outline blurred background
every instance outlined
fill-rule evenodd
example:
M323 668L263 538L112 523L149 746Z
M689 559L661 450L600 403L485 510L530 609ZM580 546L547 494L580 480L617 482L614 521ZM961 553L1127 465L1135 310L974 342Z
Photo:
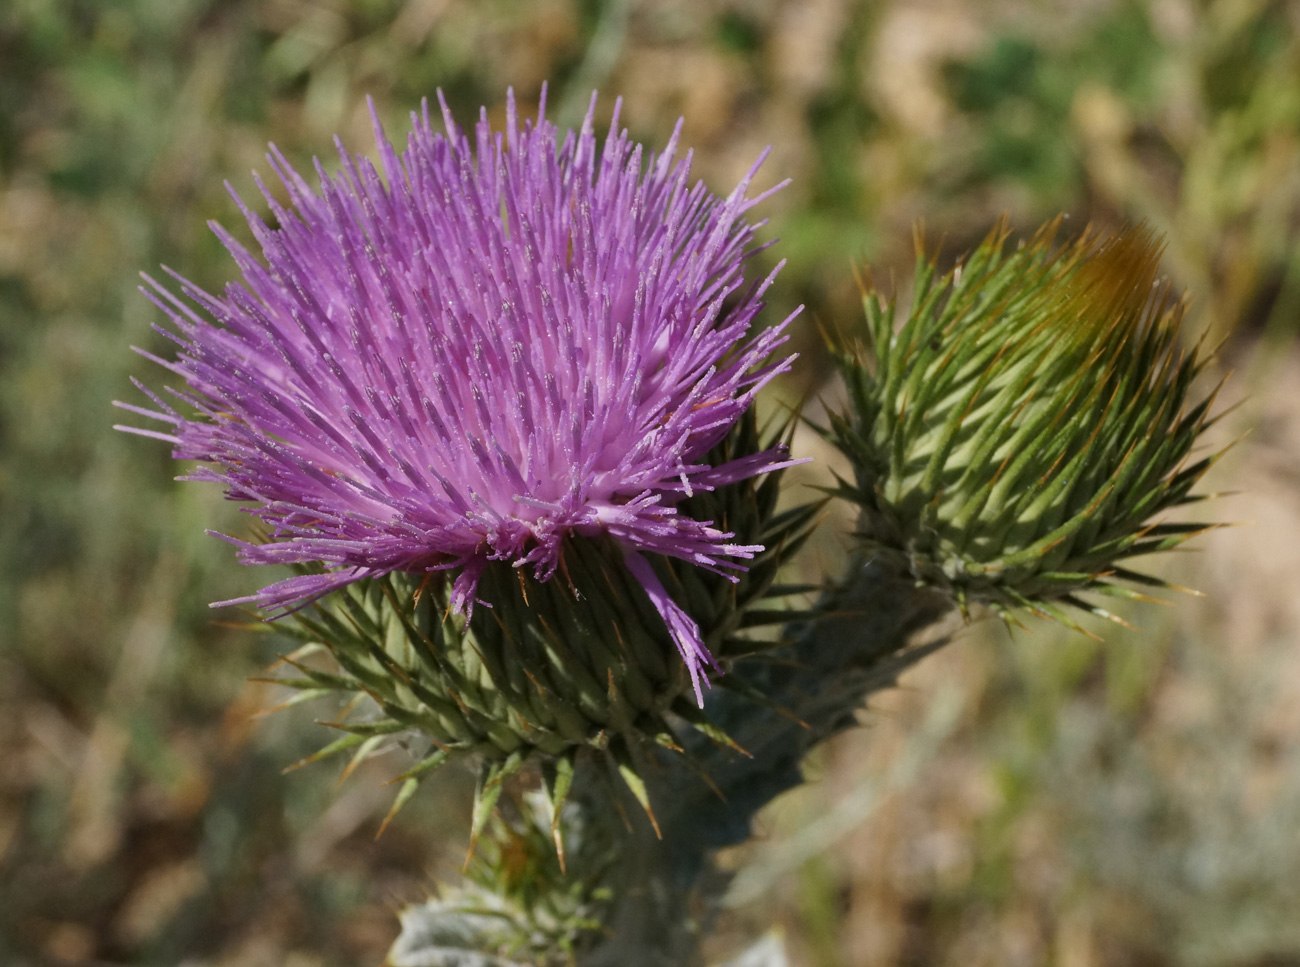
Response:
M1072 229L1147 221L1170 236L1164 270L1191 294L1190 330L1224 342L1219 369L1234 371L1222 399L1242 403L1214 431L1218 446L1250 432L1215 469L1206 489L1240 492L1208 507L1213 519L1247 523L1211 533L1156 571L1207 593L1127 613L1141 631L1094 627L1104 642L1036 624L1017 634L979 621L861 716L867 726L828 745L808 764L812 781L765 812L755 842L723 858L740 872L709 952L721 961L776 924L796 965L1126 965L1224 967L1300 964L1300 356L1300 4L1248 0L2 0L0 33L0 964L318 967L378 965L397 931L395 912L459 866L466 843L470 779L444 771L375 843L399 761L379 759L342 783L334 763L280 773L321 743L329 708L256 716L285 696L254 682L285 644L206 604L257 589L272 576L241 568L205 527L242 533L247 522L210 487L176 483L166 445L111 432L113 398L138 401L128 377L164 381L129 345L165 351L136 275L165 263L211 288L233 269L204 223L215 217L245 236L222 181L249 197L269 139L300 164L330 156L335 132L356 152L372 152L366 94L399 140L409 111L440 87L463 123L483 105L500 119L507 85L529 105L549 79L551 116L575 124L596 87L607 120L617 93L634 136L661 145L680 114L699 175L724 194L768 144L765 181L794 180L764 207L785 266L767 319L807 306L795 329L800 373L776 397L835 397L817 326L848 326L860 313L854 265L906 290L917 218L949 262L1005 212L1021 232L1062 211ZM836 567L845 550L833 519L805 566ZM800 434L801 453L825 457L813 437Z

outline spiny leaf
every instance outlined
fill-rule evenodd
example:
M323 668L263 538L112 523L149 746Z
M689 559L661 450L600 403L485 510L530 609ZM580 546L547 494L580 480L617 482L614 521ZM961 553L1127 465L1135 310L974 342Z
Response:
M365 737L360 735L346 735L330 743L314 753L283 769L282 773L286 774L326 758L335 754L357 746L367 741Z
M254 717L262 717L274 714L299 704L319 698L334 694L334 690L326 688L304 688L283 701L254 713Z
M662 833L652 807L645 782L634 764L631 754L624 743L617 740L611 743L608 752L612 759L621 778L643 809L653 828L657 838L662 839Z
M550 826L551 834L562 872L565 871L566 861L561 822L562 811L572 785L575 770L574 753L570 752L550 760L544 760L542 767L543 789L550 807L551 816Z
M393 782L419 779L429 772L435 770L443 765L448 761L452 754L451 749L441 748L433 751L410 769L391 780Z
M376 841L380 838L401 809L406 805L418 789L419 781L415 779L409 779L403 783L396 796L393 803L376 833Z
M474 855L476 845L491 816L502 791L504 780L518 771L524 763L524 756L519 753L514 753L503 761L486 761L481 765L477 785L474 796L470 842L464 865L466 869Z
M342 783L378 748L386 741L386 736L378 735L363 739L359 747L339 776L338 782ZM352 738L356 736L348 736Z
M707 737L720 747L732 750L748 758L752 758L751 754L737 743L727 732L715 723L700 709L687 700L677 700L671 710L683 719L694 729Z

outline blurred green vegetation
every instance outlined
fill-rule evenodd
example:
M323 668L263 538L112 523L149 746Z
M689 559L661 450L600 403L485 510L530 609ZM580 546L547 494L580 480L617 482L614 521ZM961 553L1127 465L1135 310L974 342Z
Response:
M597 87L605 119L618 93L634 135L657 145L681 114L700 176L726 191L766 144L774 148L762 177L794 181L766 206L778 244L760 258L789 260L773 295L772 320L805 303L802 376L782 394L832 392L815 325L851 325L859 311L853 264L906 279L916 218L951 258L1004 212L1023 228L1064 210L1078 226L1147 220L1169 235L1166 270L1192 293L1195 326L1229 338L1224 357L1249 373L1233 387L1261 429L1224 468L1223 487L1249 486L1267 522L1253 539L1232 532L1185 572L1211 595L1211 606L1139 615L1145 634L1107 633L1106 646L1039 631L1011 642L978 634L939 657L900 700L920 705L938 676L957 676L967 716L917 778L892 789L848 850L810 860L794 896L776 889L747 915L785 923L799 964L1263 964L1299 959L1300 779L1295 607L1287 566L1300 539L1293 480L1300 467L1292 341L1300 306L1300 8L1267 0L641 0L7 0L0 8L0 882L0 963L17 964L349 965L378 963L396 931L395 907L423 896L434 873L454 868L463 851L467 784L449 774L373 844L396 765L380 760L337 788L330 766L279 774L317 744L321 708L251 719L281 697L251 683L284 644L205 606L266 584L203 530L241 531L245 520L212 489L178 483L166 446L112 432L111 399L134 399L129 377L162 381L128 346L166 352L156 313L135 290L138 272L166 263L209 288L229 278L230 263L204 224L213 217L239 229L222 181L248 196L268 139L298 162L329 156L336 131L354 151L371 150L366 94L398 138L407 112L440 87L460 119L501 110L508 85L528 104L548 80L553 114L573 124ZM825 763L846 765L774 810L773 837L814 817L824 799L877 776L908 739L906 705L892 720L828 748Z

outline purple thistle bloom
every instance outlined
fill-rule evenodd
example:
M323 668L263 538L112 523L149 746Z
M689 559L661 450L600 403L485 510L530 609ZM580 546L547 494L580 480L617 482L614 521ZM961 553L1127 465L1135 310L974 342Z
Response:
M212 225L245 277L214 296L169 270L188 302L147 276L146 295L170 317L176 332L159 328L181 347L175 362L141 352L184 380L189 389L169 392L197 412L191 419L141 386L157 408L121 407L170 425L169 432L120 428L172 442L176 458L207 462L187 479L218 481L270 528L267 544L232 540L244 564L322 563L327 572L288 578L242 600L281 614L358 579L390 573L458 569L451 600L468 615L486 562L505 559L547 581L560 564L565 538L610 534L663 618L692 675L697 695L708 654L695 623L670 597L641 553L669 555L718 572L739 570L761 547L731 542L735 535L678 512L680 499L789 464L783 450L764 451L717 467L702 462L773 376L787 369L794 357L769 362L787 323L750 334L766 286L744 280L756 228L744 215L764 197L745 196L761 159L725 200L688 181L690 154L676 159L680 122L662 153L646 156L615 120L600 152L592 129L595 95L581 130L562 136L543 114L521 125L511 93L504 133L493 132L483 111L472 137L458 129L440 96L446 135L432 130L427 101L400 155L376 126L381 168L338 147L343 172L331 178L318 163L314 190L273 146L268 159L292 201L287 209L257 180L278 228L272 228L235 196L262 252L262 262L218 225Z

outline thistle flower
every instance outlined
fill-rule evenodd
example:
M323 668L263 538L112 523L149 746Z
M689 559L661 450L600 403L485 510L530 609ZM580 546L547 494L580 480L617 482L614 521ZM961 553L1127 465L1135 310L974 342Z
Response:
M453 584L401 572L355 582L280 621L279 628L303 645L284 660L302 675L268 680L297 690L285 705L320 697L343 698L343 714L330 724L346 733L297 765L305 765L342 752L352 752L352 767L395 741L413 750L423 741L427 749L405 774L390 817L413 795L421 779L448 761L471 758L479 767L471 842L484 830L506 778L529 763L538 763L556 821L583 754L594 752L610 766L604 776L624 782L654 820L640 762L648 745L686 754L677 736L683 724L733 751L736 744L690 699L688 669L672 659L672 637L635 575L620 564L624 556L615 539L575 539L566 546L562 578L544 582L502 560L489 562L480 578L480 592L493 606L476 610L471 620L448 618ZM754 629L783 623L795 613L763 604L806 589L773 583L782 564L810 534L819 502L777 511L781 469L756 480L752 477L686 498L678 508L694 518L716 520L764 545L736 579L657 554L648 559L658 579L699 629L706 647L722 668L781 642L751 636ZM775 449L761 444L752 409L706 457L709 465L725 465L741 455ZM767 699L728 673L717 681L762 704ZM310 656L326 647L337 669L328 671ZM564 850L557 825L553 832L562 863Z
M445 133L433 132L427 102L400 154L376 127L380 168L339 148L342 172L330 177L318 163L315 189L273 147L268 160L291 200L287 208L259 181L274 228L235 197L262 251L261 261L218 225L212 225L245 278L212 295L170 271L181 295L148 277L146 294L171 318L179 355L171 361L144 353L187 384L171 394L194 411L189 416L147 389L154 408L124 407L168 425L164 431L121 428L172 442L175 457L205 463L187 479L216 481L264 523L269 539L260 544L229 537L244 564L321 565L240 600L281 615L363 579L413 575L417 591L445 571L452 575L449 610L472 616L486 570L499 561L546 583L565 563L570 542L605 541L618 553L607 563L644 592L686 665L698 700L712 659L697 623L673 596L646 555L663 556L732 577L763 549L714 521L684 512L687 499L786 465L783 447L747 452L713 465L706 458L793 357L770 361L786 325L751 331L771 276L757 284L744 279L757 225L745 217L767 194L747 196L760 160L726 199L688 181L690 156L677 157L680 124L661 153L648 155L618 127L618 108L601 150L593 133L594 97L580 131L561 135L545 117L545 96L535 121L520 121L511 94L503 133L494 132L484 111L472 135L459 130L441 98Z
M1192 460L1193 445L1206 425L1212 397L1192 402L1191 387L1205 359L1179 345L1185 302L1156 278L1162 245L1150 230L1138 228L1103 241L1090 233L1057 247L1060 218L1046 225L1027 243L1007 251L1008 229L1002 223L950 273L940 278L918 239L918 265L910 317L894 332L895 305L869 289L864 298L867 320L865 346L842 341L835 351L849 390L849 410L833 418L829 435L851 459L857 479L840 491L861 507L862 537L872 551L947 594L963 609L980 602L1006 615L1020 606L1078 627L1062 604L1115 618L1077 595L1082 591L1141 598L1131 587L1163 583L1122 566L1128 558L1174 547L1207 525L1160 521L1163 511L1200 499L1189 492L1216 456Z

